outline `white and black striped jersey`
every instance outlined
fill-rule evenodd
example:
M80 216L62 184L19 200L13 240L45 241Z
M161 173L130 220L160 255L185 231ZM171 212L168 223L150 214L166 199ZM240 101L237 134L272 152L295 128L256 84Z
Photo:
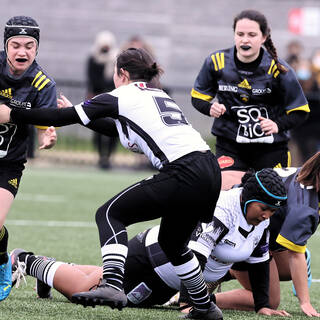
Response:
M75 106L77 112L83 124L87 124L92 120L103 115L111 117L115 119L121 143L126 148L134 152L144 153L149 159L155 168L160 169L165 164L173 161L191 152L196 151L209 150L209 147L199 134L187 121L181 110L175 102L162 90L154 88L149 88L145 82L135 82L128 85L122 86L110 92L99 95L90 100Z
M134 82L120 87L108 93L103 93L91 99L69 108L65 108L52 111L48 110L35 112L31 110L11 110L11 120L16 123L24 123L61 126L77 123L90 126L91 121L107 117L114 119L122 145L131 151L144 153L156 169L161 169L164 165L195 151L206 151L211 149L200 135L187 121L180 108L163 90L148 87L145 82ZM103 121L103 125L114 135L114 121Z
M196 240L191 240L189 246L191 249L200 253L208 259L205 267L204 274L206 281L212 282L221 278L231 267L233 263L243 261L253 264L263 262L269 260L268 239L268 233L269 219L263 221L257 226L248 224L242 212L240 204L240 195L243 188L235 188L228 191L221 191L214 214L213 221L198 231L198 236Z
M268 235L268 230L269 220L265 220L255 227L247 223L240 206L240 196L242 188L237 188L221 192L214 214L213 222L207 224L203 224L194 232L194 236L188 245L190 249L201 254L207 258L207 262L205 266L204 273L205 280L208 282L216 281L223 277L231 267L234 262L245 261L251 264L263 262L269 260ZM155 271L164 282L170 287L179 290L180 286L180 281L175 272L173 267L161 249L157 241L158 237L159 225L147 231L145 244L148 255L152 265Z

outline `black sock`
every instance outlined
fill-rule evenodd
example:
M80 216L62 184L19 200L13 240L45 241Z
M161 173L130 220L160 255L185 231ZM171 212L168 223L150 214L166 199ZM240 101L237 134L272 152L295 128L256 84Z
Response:
M234 279L231 274L229 270L221 279L221 282L226 282Z
M0 264L2 264L7 263L8 259L7 249L8 243L8 232L5 226L3 226L0 231Z

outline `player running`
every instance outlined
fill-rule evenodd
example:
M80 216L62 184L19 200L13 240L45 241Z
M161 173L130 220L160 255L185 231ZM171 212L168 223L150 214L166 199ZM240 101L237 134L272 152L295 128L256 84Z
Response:
M53 108L57 106L57 102L55 82L38 64L35 60L39 48L40 32L39 26L33 18L24 16L15 16L7 21L4 31L4 51L0 51L0 102L19 110ZM0 300L4 300L9 295L11 288L11 266L7 251L8 237L8 231L4 225L6 217L11 207L19 187L26 160L28 141L28 125L24 124L7 123L1 125L0 132L0 199L1 203L0 216ZM38 125L38 138L40 149L48 149L55 145L57 137L54 127L48 128Z

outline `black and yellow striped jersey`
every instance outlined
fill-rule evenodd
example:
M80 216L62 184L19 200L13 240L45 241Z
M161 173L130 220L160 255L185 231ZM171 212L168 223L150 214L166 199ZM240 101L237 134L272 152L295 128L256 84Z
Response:
M191 93L191 97L210 102L215 98L222 104L226 105L226 111L224 115L215 119L212 129L212 133L217 136L221 136L230 139L239 143L271 143L289 140L287 131L271 135L265 135L261 130L258 119L260 115L275 121L279 117L294 111L300 111L309 112L309 106L299 83L292 68L282 60L278 60L289 70L285 73L280 73L274 60L267 51L263 49L260 63L253 69L239 68L235 61L235 46L224 50L220 50L211 54L206 58L196 79Z
M276 213L270 218L270 250L277 250L285 248L297 252L304 253L306 249L306 245L309 238L316 232L319 222L319 196L316 190L311 186L305 186L296 181L300 168L291 168L274 169L282 177L286 187L288 199L285 207L278 209Z
M4 103L13 108L21 109L46 108L57 107L56 85L53 79L34 61L30 67L19 77L15 77L10 74L6 59L6 55L3 50L0 54L0 102ZM28 131L28 126L21 124L18 125L9 123L0 125L0 138L1 142L0 149L0 164L10 162L24 163L26 160L26 155Z

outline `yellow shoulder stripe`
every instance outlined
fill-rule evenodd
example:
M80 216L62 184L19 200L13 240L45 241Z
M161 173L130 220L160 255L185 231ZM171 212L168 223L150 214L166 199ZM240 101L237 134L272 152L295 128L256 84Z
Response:
M216 54L211 55L211 58L213 62L215 71L217 71L223 69L225 65L224 54L224 53L217 52Z
M32 82L32 85L34 85L34 84L37 79L42 73L42 71L39 71L36 75Z
M276 242L277 242L284 247L292 251L294 251L300 253L304 253L306 250L306 246L301 246L297 245L290 241L285 238L279 234L276 240Z
M268 71L268 74L273 74L273 77L276 78L279 74L280 73L278 69L274 59L272 59L270 67Z
M47 76L42 73L42 71L39 71L34 78L32 82L32 85L40 91L40 90L44 88L46 84L50 82L50 80Z
M38 90L40 91L46 84L50 82L50 78L49 80L48 78L44 81L43 82L39 87Z
M293 111L301 111L310 112L310 109L308 104L302 106L286 111L287 114L291 113Z
M212 96L206 95L199 92L193 89L191 91L191 96L195 98L196 98L210 102L213 98Z

